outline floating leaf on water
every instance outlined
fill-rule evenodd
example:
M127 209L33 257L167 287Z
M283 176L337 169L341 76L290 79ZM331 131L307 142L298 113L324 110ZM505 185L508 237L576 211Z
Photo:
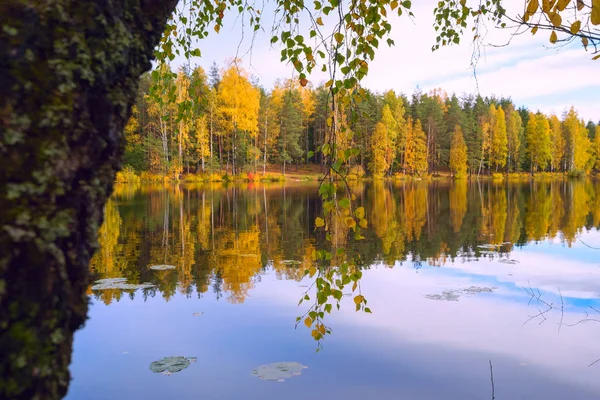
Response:
M153 266L149 266L149 269L158 271L167 270L171 270L176 269L176 266L170 265L151 265Z
M282 259L281 264L293 266L299 265L303 262L296 260L283 260Z
M192 362L196 362L198 358L194 357L173 356L171 357L166 357L156 361L152 362L149 367L150 370L155 373L162 373L168 375L179 372L187 368Z
M203 312L196 312L191 315L197 317L197 316L201 316L205 313Z
M507 264L517 264L520 262L517 260L512 259L508 259L502 258L504 259L500 259L499 262Z
M127 283L127 278L106 278L95 281L93 286L90 288L93 290L107 290L111 289L124 290L129 290L146 289L151 288L156 286L154 284L148 283L135 284Z
M429 294L425 295L425 297L432 300L445 301L458 301L460 295L455 292L457 291L444 291L440 294Z
M260 366L252 371L252 375L256 376L262 380L283 382L285 380L301 374L303 369L309 368L297 362L280 362Z
M432 300L447 301L458 301L462 294L469 295L473 295L481 293L492 293L496 289L495 287L491 288L483 287L472 286L464 289L450 290L444 291L440 294L429 294L425 295L425 297Z

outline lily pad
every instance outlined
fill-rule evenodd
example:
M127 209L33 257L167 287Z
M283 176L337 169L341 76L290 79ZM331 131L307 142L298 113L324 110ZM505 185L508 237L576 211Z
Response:
M256 376L262 380L283 382L285 380L301 374L304 369L309 368L297 362L280 362L260 366L252 371L252 375Z
M461 295L473 295L483 293L491 293L497 288L493 287L494 288L472 286L467 288L454 290L450 290L444 291L440 294L429 294L425 295L425 297L432 300L445 301L458 301Z
M167 375L171 375L172 373L176 373L188 368L191 362L196 362L198 358L194 357L173 356L171 357L166 357L156 361L152 362L149 367L150 370L155 373L161 373Z
M91 288L93 290L107 290L111 289L124 290L130 290L145 289L155 287L155 285L148 283L135 284L127 283L127 278L106 278L95 281Z
M159 271L167 270L171 270L176 269L176 266L170 265L153 265L148 267L150 268L148 269Z
M502 258L502 259L499 260L499 262L507 264L518 264L519 262L518 260Z

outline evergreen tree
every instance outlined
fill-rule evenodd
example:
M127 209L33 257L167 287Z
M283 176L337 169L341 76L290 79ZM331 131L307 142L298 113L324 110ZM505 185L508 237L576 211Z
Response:
M295 89L289 89L284 92L283 97L282 108L280 114L280 131L278 144L279 152L279 159L282 164L282 172L285 174L286 163L290 163L301 158L302 154L302 149L300 145L300 140L302 132L302 105L300 93Z

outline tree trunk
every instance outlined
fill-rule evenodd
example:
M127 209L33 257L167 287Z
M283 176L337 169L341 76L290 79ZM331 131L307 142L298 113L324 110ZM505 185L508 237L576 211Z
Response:
M111 192L123 149L122 130L130 115L140 74L149 69L153 49L160 39L166 20L176 5L177 0L56 0L52 1L2 0L0 4L0 85L0 157L4 160L0 172L0 329L0 399L60 399L66 394L70 378L69 370L74 332L85 323L88 307L89 261L97 246L97 230L103 219L103 207Z

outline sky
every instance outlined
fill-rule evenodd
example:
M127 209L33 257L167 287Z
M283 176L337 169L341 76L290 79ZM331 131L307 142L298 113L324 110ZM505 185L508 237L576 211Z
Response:
M573 105L582 119L598 122L600 118L600 75L598 71L600 60L592 61L591 53L585 51L578 42L558 49L549 43L549 32L539 31L535 36L528 33L513 37L509 45L502 47L485 46L478 61L476 80L471 67L472 44L470 27L466 30L461 44L444 48L435 52L430 51L436 35L433 28L435 0L422 0L413 2L413 20L407 16L393 17L391 38L396 42L394 47L381 46L370 66L369 74L363 81L363 86L377 92L382 92L390 89L410 96L418 87L427 92L434 88L441 88L450 94L479 93L483 96L511 97L516 106L523 105L533 111L539 110L548 114L555 113L559 116ZM220 34L211 34L199 44L203 57L190 61L192 66L199 65L207 69L215 61L222 67L234 56L242 57L244 66L265 88L270 88L277 79L294 78L294 71L291 65L280 62L280 49L269 45L270 32L259 32L252 42L247 31L243 36L241 22L229 15ZM488 32L484 42L495 46L507 44L515 29L497 29L488 24ZM308 78L315 86L329 78L325 74L315 73ZM512 0L504 3L517 8L522 2ZM515 15L521 10L508 8L508 14ZM263 15L270 14L267 8ZM176 59L175 64L183 62Z

